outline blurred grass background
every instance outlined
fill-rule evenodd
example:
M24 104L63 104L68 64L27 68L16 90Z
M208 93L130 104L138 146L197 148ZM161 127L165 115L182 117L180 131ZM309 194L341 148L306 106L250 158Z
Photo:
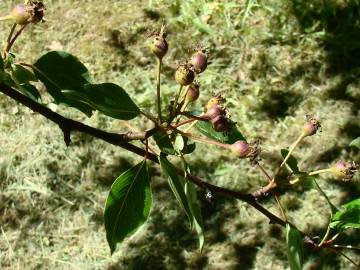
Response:
M263 152L262 157L266 168L271 172L280 161L279 150L288 146L297 138L306 114L310 113L322 121L322 132L306 140L294 154L300 161L300 169L311 170L325 167L339 159L359 161L359 151L348 147L350 141L360 135L359 105L360 101L359 81L360 67L360 3L356 0L269 0L207 1L203 0L177 1L105 1L95 0L87 1L47 1L46 23L29 27L13 49L18 61L32 63L48 50L65 50L79 57L89 69L95 82L113 82L123 86L142 108L155 111L155 61L148 48L147 32L158 29L163 22L168 26L170 50L165 59L162 90L168 102L177 88L172 77L177 64L187 59L195 46L200 44L209 47L211 64L199 78L201 85L201 98L194 107L200 110L213 93L221 93L226 97L230 115L249 140L260 139ZM215 196L213 204L205 200L203 191L199 191L205 221L206 243L203 253L199 253L195 234L189 231L185 214L181 212L158 167L153 167L154 206L149 220L138 233L118 246L118 250L111 258L104 233L102 213L104 202L111 184L120 173L139 161L138 157L82 134L72 134L72 145L67 148L63 142L62 133L55 125L0 94L0 269L279 269L288 269L283 229L268 223L265 218L242 202ZM189 159L194 173L217 185L250 192L266 184L259 172L245 161L238 161L220 149L198 145L196 152ZM280 197L292 222L312 235L322 235L327 225L330 209L316 190L297 187ZM115 132L148 128L151 124L138 118L127 123L96 114L88 119L76 110L58 106L58 112L96 127ZM359 196L359 175L350 183L341 183L324 174L320 184L337 206ZM354 269L347 261L331 252L306 250L306 269ZM354 232L350 232L338 241L358 245L360 236ZM0 14L6 14L17 1L1 1ZM0 29L3 45L12 23L2 22ZM276 204L272 198L263 202L269 209L277 213ZM359 261L360 254L346 251L348 255Z

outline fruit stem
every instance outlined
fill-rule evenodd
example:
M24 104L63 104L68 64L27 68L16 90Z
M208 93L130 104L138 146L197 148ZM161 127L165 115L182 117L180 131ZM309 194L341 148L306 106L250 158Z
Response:
M13 16L10 14L2 17L0 17L0 21L11 19L13 19Z
M210 144L218 146L226 149L230 149L231 147L231 145L222 143L214 140L203 137L199 137L194 135L190 133L186 133L180 130L175 128L176 127L169 126L172 128L177 132L186 137L193 139L193 140L207 144Z
M307 135L301 134L298 138L292 145L290 148L288 153L281 164L280 165L276 171L272 180L275 181L277 176L281 170L282 167L286 164L287 160L288 160L295 149L301 142L306 136Z
M162 60L162 58L157 58L157 105L158 115L159 125L161 125L162 121L161 104L161 100L160 83Z
M143 116L147 118L156 124L157 124L158 120L157 122L157 119L156 119L148 113L144 112L145 111L140 110L140 112Z
M309 176L316 175L328 172L331 172L331 168L325 168L327 169L322 169L314 171L313 171L308 174ZM300 181L301 178L297 178L295 179L290 181L289 183L291 184L295 184Z
M323 238L318 246L321 247L322 247L322 246L327 239L330 233L330 223L327 228L326 232Z
M25 25L23 25L15 35L10 42L9 41L5 49L5 54L8 53L15 42L17 38L18 38L23 31L27 25L26 23Z
M177 107L177 102L178 104L179 97L183 88L183 84L182 86L181 84L176 94L175 99L173 106L171 115L174 116L175 116Z
M7 39L7 43L3 51L3 56L4 60L6 56L6 49L9 45L9 44L11 41L12 37L17 25L15 22L12 27L8 37Z

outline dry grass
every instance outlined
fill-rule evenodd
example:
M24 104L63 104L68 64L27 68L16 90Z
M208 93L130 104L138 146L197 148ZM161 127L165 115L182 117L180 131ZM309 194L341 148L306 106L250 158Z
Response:
M18 61L34 62L45 50L62 49L79 57L90 70L95 82L110 81L122 85L141 107L148 108L154 103L154 62L146 43L146 32L157 28L166 20L170 34L171 51L165 62L163 91L169 98L176 88L172 78L176 62L187 58L192 47L200 43L211 48L212 63L200 79L202 87L201 98L197 108L201 107L213 92L226 95L231 116L250 140L260 139L263 149L263 160L270 171L279 161L279 149L286 147L296 138L306 114L311 113L322 120L322 134L309 138L294 154L301 160L301 168L310 170L323 167L340 158L359 160L359 152L347 147L352 138L360 135L359 108L359 63L353 59L359 55L360 20L355 16L359 7L354 1L330 1L326 7L319 1L198 1L88 1L47 1L47 23L30 27L14 48ZM211 206L202 198L207 244L202 255L197 250L195 235L188 230L184 214L180 211L157 167L153 168L154 207L149 220L140 232L120 245L117 253L110 257L103 227L103 204L112 181L124 170L136 162L138 158L122 150L85 136L74 133L72 146L66 149L60 130L48 121L0 95L0 139L2 144L0 155L0 265L2 269L258 269L287 269L287 265L283 232L243 203L218 197ZM216 184L245 191L253 190L265 183L258 171L245 162L236 160L220 149L211 150L199 145L195 154L188 158L193 163L193 172ZM316 190L297 190L289 191L282 201L292 221L314 235L321 234L327 225L328 207ZM321 185L337 205L359 195L358 178L352 183L340 184L328 176L323 176ZM96 114L89 119L74 110L59 106L55 109L63 114L103 129L118 132L130 129L128 124ZM307 269L351 269L346 261L328 252L309 252L307 254ZM7 12L15 1L0 2L0 14ZM147 121L133 120L130 125L142 129L148 126ZM3 41L7 35L10 25L2 22L0 31ZM357 244L360 236L353 234L340 240ZM277 213L275 201L269 200L264 203L270 209ZM252 3L247 12L245 2ZM349 253L353 257L359 259L359 254Z

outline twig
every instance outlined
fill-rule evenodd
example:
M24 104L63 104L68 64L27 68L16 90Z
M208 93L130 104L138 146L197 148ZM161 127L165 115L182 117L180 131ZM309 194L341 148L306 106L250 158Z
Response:
M18 38L23 31L27 25L26 23L25 25L23 25L15 35L10 42L9 41L5 49L5 54L8 53L15 42L17 38Z
M57 124L60 128L72 131L78 131L92 136L114 145L119 146L144 158L146 152L145 150L129 143L129 133L125 134L119 134L111 133L91 127L71 119L66 118L44 106L36 102L8 86L4 84L0 84L0 91L11 98L15 100L34 111L42 115L53 122ZM256 198L253 195L224 188L213 185L205 181L200 178L187 173L186 178L199 187L206 190L207 189L214 193L238 199L249 204L269 219L271 223L286 227L286 222L269 211L258 203ZM159 164L158 156L148 152L147 155L147 159ZM177 173L183 177L183 170L176 168Z
M160 85L161 74L162 58L157 58L157 106L158 112L159 124L163 123L162 122L161 104L161 100Z

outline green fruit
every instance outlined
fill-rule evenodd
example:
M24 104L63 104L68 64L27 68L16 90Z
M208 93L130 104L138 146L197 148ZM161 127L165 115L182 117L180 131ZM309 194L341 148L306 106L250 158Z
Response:
M195 74L191 65L186 64L184 65L180 65L176 71L175 74L175 79L179 84L183 86L191 84L194 80L195 76Z
M154 36L154 37L150 45L150 48L153 53L160 59L161 59L164 57L168 50L168 46L167 42L165 38L159 34L159 35Z
M188 102L192 102L196 101L199 97L199 84L195 83L193 83L189 85L188 88L185 98L186 101Z

